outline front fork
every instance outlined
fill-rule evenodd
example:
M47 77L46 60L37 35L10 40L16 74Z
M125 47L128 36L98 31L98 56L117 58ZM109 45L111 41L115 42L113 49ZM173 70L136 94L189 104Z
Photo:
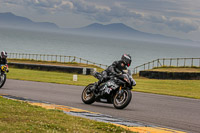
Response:
M123 92L122 86L120 86L118 96L117 98L120 98L122 95L124 91Z

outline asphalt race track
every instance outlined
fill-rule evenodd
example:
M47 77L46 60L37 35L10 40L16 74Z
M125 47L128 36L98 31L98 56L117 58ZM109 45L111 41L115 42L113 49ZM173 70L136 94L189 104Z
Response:
M0 89L0 94L4 94L37 100L44 101L56 104L69 106L82 109L109 115L127 120L141 122L146 124L164 127L178 130L185 131L191 133L200 133L200 100L170 96L151 94L145 93L133 92L133 97L131 102L128 107L122 110L118 110L114 108L112 104L95 103L91 105L87 105L82 103L81 96L82 91L84 87L80 86L74 86L58 84L48 83L34 82L28 81L12 80L8 79L4 87Z

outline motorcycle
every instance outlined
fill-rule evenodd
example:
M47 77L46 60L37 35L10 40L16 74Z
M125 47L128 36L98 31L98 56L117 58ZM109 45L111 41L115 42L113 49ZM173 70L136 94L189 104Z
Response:
M6 81L6 72L8 72L8 66L6 65L1 65L0 74L0 88L2 88Z
M111 76L109 80L106 82L99 85L97 89L99 90L97 94L95 91L91 91L91 89L89 88L93 87L94 83L92 83L85 87L82 93L82 101L86 104L91 104L95 102L95 101L97 102L113 104L116 109L123 109L128 106L132 98L132 94L131 92L132 86L135 86L136 84L135 80L132 77L130 70L129 70L123 74L115 75L116 76ZM101 74L97 72L94 72L93 76L98 79L101 79Z

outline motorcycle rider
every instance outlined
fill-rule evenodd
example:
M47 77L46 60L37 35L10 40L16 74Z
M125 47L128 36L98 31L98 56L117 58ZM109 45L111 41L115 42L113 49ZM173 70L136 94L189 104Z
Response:
M0 57L0 66L5 65L6 65L7 69L6 71L9 72L7 62L7 52L3 51L2 50Z
M117 61L115 61L105 70L101 73L102 76L99 81L95 83L93 87L92 86L90 91L95 91L93 92L98 93L98 87L100 84L109 80L111 76L114 76L125 73L123 71L123 70L127 70L127 66L128 68L131 64L132 60L131 61L131 56L128 54L123 54L121 58L121 60Z

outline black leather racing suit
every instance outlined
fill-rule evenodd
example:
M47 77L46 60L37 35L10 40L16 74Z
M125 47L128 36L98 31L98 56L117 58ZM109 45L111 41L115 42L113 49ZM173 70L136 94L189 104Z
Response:
M106 70L102 71L102 74L101 72L102 77L103 78L99 79L99 81L95 83L95 89L98 88L99 85L104 82L108 81L110 78L110 76L122 74L124 72L122 71L127 69L125 65L123 68L121 64L124 62L120 60L119 61L115 61L112 63L113 64L109 66Z
M0 56L0 65L7 65L7 59L5 58L1 58Z

